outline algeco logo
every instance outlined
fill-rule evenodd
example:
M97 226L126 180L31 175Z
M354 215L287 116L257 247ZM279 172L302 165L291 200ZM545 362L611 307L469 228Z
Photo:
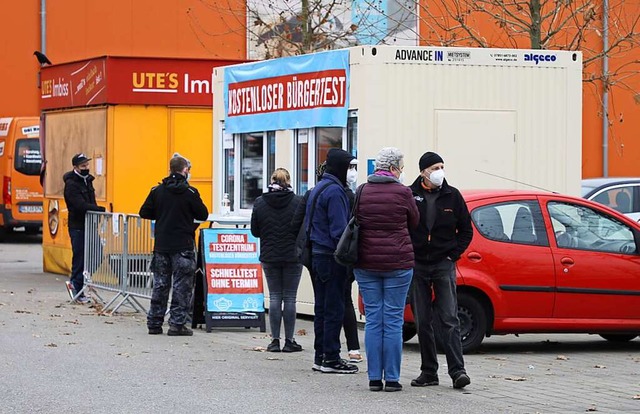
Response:
M557 58L556 59L556 55L550 54L540 54L530 53L524 55L524 61L534 61L537 66L540 62L555 62Z

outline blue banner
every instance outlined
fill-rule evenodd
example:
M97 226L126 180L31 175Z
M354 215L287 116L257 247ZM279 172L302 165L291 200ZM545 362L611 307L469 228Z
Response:
M277 59L224 68L224 94L225 128L228 133L241 133L328 126L346 127L349 104L349 51L345 49Z

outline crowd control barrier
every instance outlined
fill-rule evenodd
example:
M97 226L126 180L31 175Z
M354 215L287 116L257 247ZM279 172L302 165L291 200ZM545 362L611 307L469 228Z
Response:
M103 304L103 312L116 313L121 306L127 304L135 310L146 313L146 309L142 305L138 299L151 299L153 287L153 275L150 269L153 249L153 223L138 216L115 213L87 212L85 219L85 249L84 266L85 290L90 290ZM113 295L107 300L102 298L109 293Z

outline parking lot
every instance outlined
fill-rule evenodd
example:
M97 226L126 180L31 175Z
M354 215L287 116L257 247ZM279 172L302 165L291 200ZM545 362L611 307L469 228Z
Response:
M284 412L371 413L406 412L523 413L640 412L640 339L621 344L610 343L595 335L528 335L486 338L478 353L465 357L472 384L463 391L454 390L441 366L441 386L412 389L408 382L418 374L419 362L418 344L415 339L405 344L401 381L406 387L401 393L371 393L367 388L366 363L360 364L361 372L355 375L334 375L311 372L313 334L312 321L299 318L297 340L306 350L293 354L262 353L269 336L256 330L234 329L215 330L208 334L200 329L188 337L147 336L144 315L130 312L125 308L117 316L100 316L97 307L69 304L62 275L42 273L41 238L24 235L0 246L0 373L1 412L57 412L76 409L93 412Z

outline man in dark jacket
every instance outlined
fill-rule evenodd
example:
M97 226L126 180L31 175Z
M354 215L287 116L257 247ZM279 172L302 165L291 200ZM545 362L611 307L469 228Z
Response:
M147 317L148 334L161 334L173 275L173 288L168 335L173 336L190 336L194 333L186 326L194 285L194 272L196 267L195 246L195 230L197 226L193 220L204 221L208 216L208 211L195 187L190 186L187 180L190 168L189 161L180 156L174 156L170 161L170 175L162 180L161 184L152 188L139 213L142 218L156 220L154 233L155 239L152 267L154 275L154 284L150 307Z
M346 268L338 264L333 257L337 244L348 222L350 214L349 201L345 191L347 172L353 156L342 149L333 148L328 152L325 171L318 185L311 191L306 205L305 226L309 225L312 245L312 270L315 276L312 280L314 291L314 324L315 338L314 345L315 353L313 370L328 373L354 373L359 370L355 365L349 364L340 358L340 333L344 316L344 292L347 274ZM315 210L310 211L315 202Z
M95 177L90 174L89 163L90 159L82 153L73 156L72 160L73 170L64 174L64 197L68 212L68 226L72 249L72 270L69 286L76 301L82 303L89 302L83 292L84 284L83 268L84 264L85 215L87 211L95 211L104 212L105 208L97 205L93 183Z
M473 234L469 212L466 203L458 190L448 184L444 177L444 162L438 154L428 151L419 160L420 175L410 187L420 213L420 221L418 227L411 232L415 255L415 266L412 290L412 305L417 325L421 357L421 374L411 382L412 386L438 385L438 365L433 323L439 323L446 355L449 374L453 381L454 388L460 389L471 383L464 366L457 309L456 276L455 263L470 244Z

